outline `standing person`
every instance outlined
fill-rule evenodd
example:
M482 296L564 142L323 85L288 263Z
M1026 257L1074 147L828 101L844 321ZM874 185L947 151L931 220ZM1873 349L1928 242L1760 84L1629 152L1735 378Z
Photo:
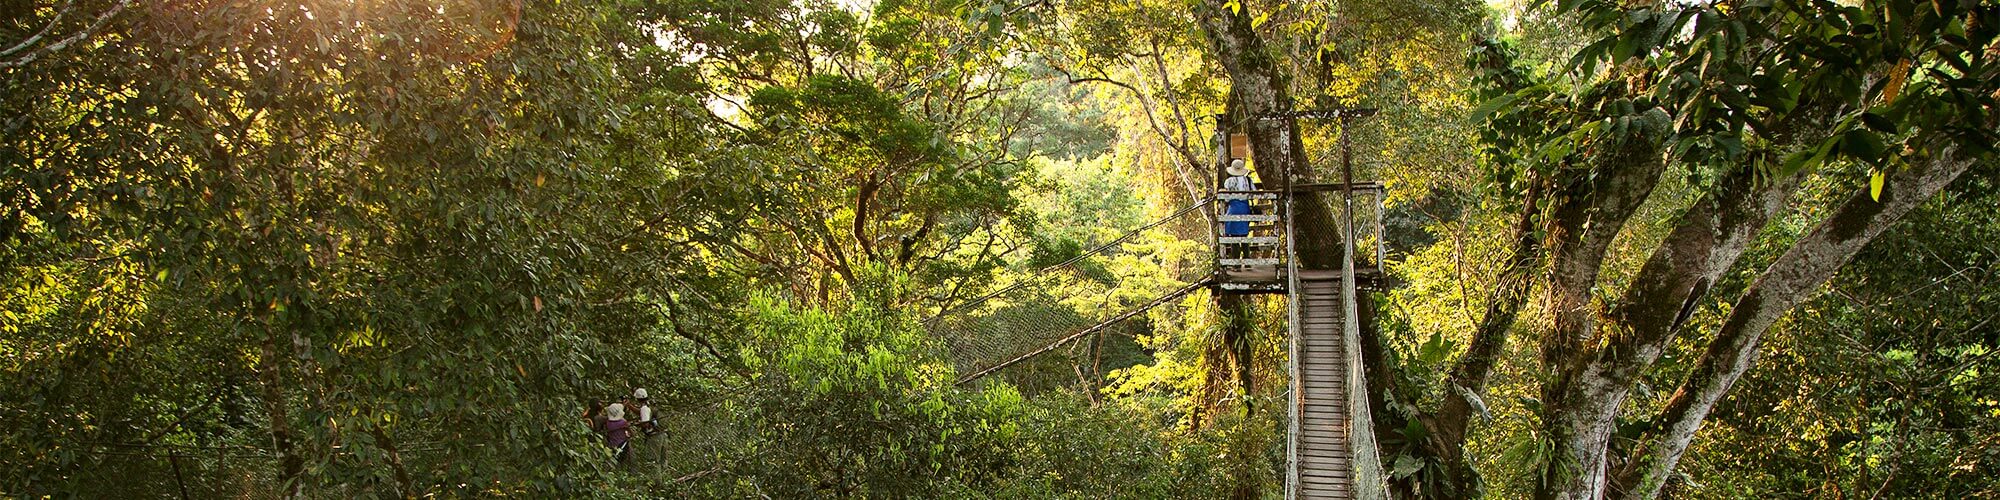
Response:
M630 424L625 420L625 406L621 403L614 403L606 409L607 422L604 431L606 438L606 445L614 451L615 462L623 464L629 455Z
M605 417L605 405L603 401L591 399L585 412L583 413L582 418L593 432L602 432L604 427Z
M646 388L637 388L631 397L636 401L636 417L635 426L647 436L651 436L658 431L653 418L653 413L650 407Z
M1224 180L1222 187L1224 191L1251 191L1257 188L1248 176L1250 172L1242 159L1232 159L1227 168L1228 177ZM1250 229L1250 223L1246 221L1223 222L1223 237L1235 237L1248 236ZM1224 215L1249 215L1253 213L1247 199L1232 199L1225 202ZM1240 256L1242 248L1237 245L1230 245L1224 248L1229 249Z

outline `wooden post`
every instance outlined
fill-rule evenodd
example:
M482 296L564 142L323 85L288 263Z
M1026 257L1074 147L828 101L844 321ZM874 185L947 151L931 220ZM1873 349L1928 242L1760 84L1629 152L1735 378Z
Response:
M1384 227L1384 220L1386 189L1376 189L1375 194L1375 233L1377 238L1376 249L1376 269L1379 276L1386 276L1386 235Z

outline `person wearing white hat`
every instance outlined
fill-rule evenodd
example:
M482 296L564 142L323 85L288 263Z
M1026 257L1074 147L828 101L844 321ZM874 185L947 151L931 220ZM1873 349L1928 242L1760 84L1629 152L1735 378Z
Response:
M1250 172L1242 159L1232 159L1226 170L1229 175L1223 182L1223 191L1250 191L1256 189L1255 185L1248 176ZM1224 215L1248 215L1252 213L1252 209L1246 199L1232 199L1225 202ZM1236 237L1247 236L1250 230L1250 223L1242 221L1223 222L1223 236Z
M617 461L622 462L629 456L630 423L625 420L626 407L621 403L613 403L606 408L607 423L604 430L606 438L606 445L614 451L614 455Z
M1242 191L1255 190L1254 184L1248 177L1250 171L1242 158L1232 159L1226 170L1230 177L1224 180L1224 190Z
M657 430L649 403L647 390L643 388L637 388L631 397L635 400L635 407L637 419L634 424L649 437Z

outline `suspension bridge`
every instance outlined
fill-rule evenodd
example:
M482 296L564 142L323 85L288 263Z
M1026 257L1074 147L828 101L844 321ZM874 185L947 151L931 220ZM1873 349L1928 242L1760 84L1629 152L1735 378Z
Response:
M1312 176L1276 171L1286 167L1260 166L1258 173L1281 189L1256 189L1252 183L1227 179L1231 162L1251 160L1243 134L1230 134L1231 125L1218 117L1209 195L1163 218L940 313L924 322L929 329L947 342L962 375L957 384L970 384L1096 337L1095 356L1101 356L1104 334L1122 323L1194 293L1279 295L1286 304L1288 386L1285 498L1376 499L1387 498L1367 402L1366 377L1359 348L1358 291L1382 288L1385 253L1382 223L1384 188L1380 183L1354 181L1346 130L1339 135L1343 159L1333 182L1295 182ZM1207 256L1196 264L1161 262L1161 272L1181 284L1145 300L1119 301L1117 279L1092 259L1143 253L1126 248L1161 226L1178 230L1183 238L1207 242ZM1297 235L1337 235L1341 255L1336 265L1301 260ZM1373 110L1338 109L1263 116L1258 119L1334 118L1344 126ZM1097 316L1075 312L1079 310L1117 311ZM1320 216L1302 219L1296 215L1313 211ZM1356 252L1362 244L1373 246L1373 252Z

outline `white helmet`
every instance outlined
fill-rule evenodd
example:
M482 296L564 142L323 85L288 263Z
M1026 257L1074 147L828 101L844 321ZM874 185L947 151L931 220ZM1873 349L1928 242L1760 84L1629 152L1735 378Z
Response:
M648 399L648 395L646 389L642 388L639 388L634 391L633 396L636 399Z
M608 421L620 421L624 420L625 406L619 403L615 403L608 406L606 410L606 416Z

